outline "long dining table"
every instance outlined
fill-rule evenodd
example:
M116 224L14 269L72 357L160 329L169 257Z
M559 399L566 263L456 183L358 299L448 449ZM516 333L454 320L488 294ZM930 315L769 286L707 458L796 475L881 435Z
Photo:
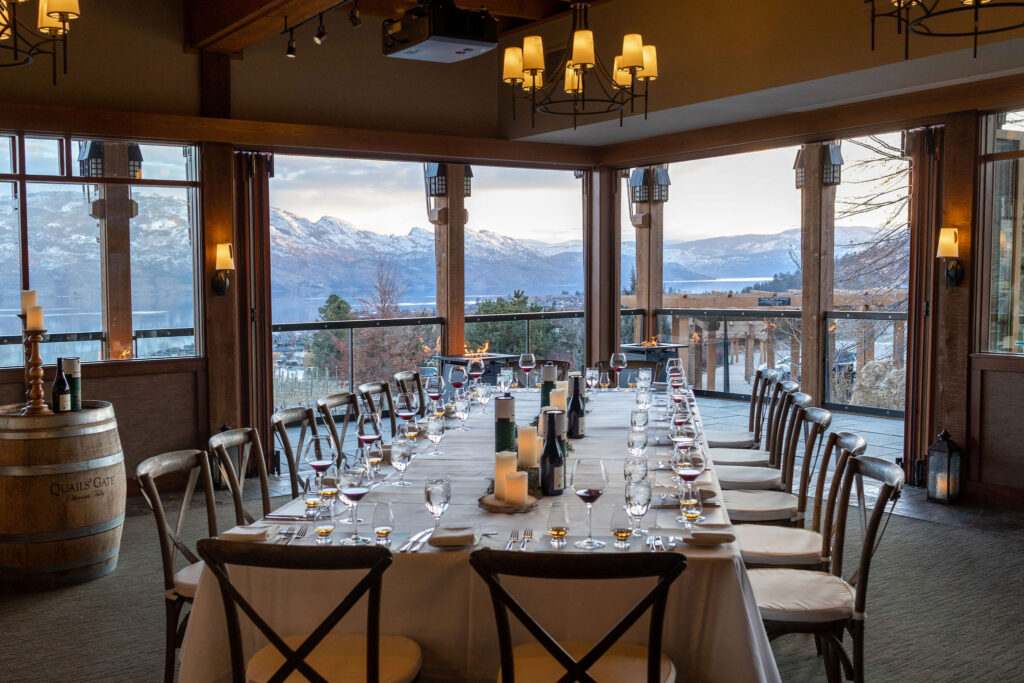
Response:
M422 680L494 681L499 667L496 625L487 587L467 562L473 548L439 549L426 544L416 553L397 553L383 580L381 633L404 635L418 642L423 652ZM736 542L703 548L679 542L673 551L686 554L687 567L671 589L664 622L663 649L677 667L678 680L721 681L776 681L780 678ZM504 548L512 532L534 532L524 552L553 551L545 531L551 500L565 500L570 514L570 534L563 552L584 552L571 544L586 534L586 507L568 490L559 498L542 498L531 512L512 514L489 513L477 505L494 473L493 409L468 419L469 431L456 431L454 419L440 445L443 456L428 455L429 443L421 445L405 475L411 487L388 486L398 475L372 490L360 503L361 533L373 535L369 524L375 502L391 501L396 522L391 547L397 551L405 538L434 524L424 504L423 481L443 476L451 481L452 501L441 521L442 525L468 525L489 532L475 547ZM556 638L597 640L650 589L650 580L625 580L612 582L535 580L507 578L502 582ZM231 580L279 634L301 634L314 629L360 576L348 571L295 571L233 567ZM642 537L633 537L629 551L614 550L609 529L612 510L624 503L623 465L634 393L610 391L593 394L584 439L573 441L568 466L577 458L605 459L610 487L593 507L594 536L608 542L600 552L650 552ZM223 605L216 579L204 568L196 593L181 653L180 681L217 681L230 677L230 661ZM661 501L659 492L674 485L672 472L655 470L656 462L668 460L667 423L654 421L659 411L652 406L648 454L655 486L654 503ZM642 521L652 535L687 537L687 533L677 521L678 508L652 508ZM539 410L538 393L515 392L517 423L526 424ZM243 616L243 643L247 658L268 642ZM365 599L336 628L336 632L359 632L365 628ZM707 524L719 529L729 524L728 512L713 499L704 509ZM646 617L622 637L623 642L647 643ZM286 515L302 515L301 497L274 511ZM697 481L721 494L712 467ZM530 635L513 620L513 644L530 642ZM351 532L350 526L338 525L333 534L338 541ZM291 545L316 543L311 532Z

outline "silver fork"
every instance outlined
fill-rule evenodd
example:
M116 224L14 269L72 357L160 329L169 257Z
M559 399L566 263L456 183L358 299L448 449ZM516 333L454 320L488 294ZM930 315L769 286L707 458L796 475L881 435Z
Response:
M661 536L656 536L654 540L654 545L658 550L663 552L668 551L664 544Z
M285 546L296 540L304 538L304 537L308 531L309 526L301 526L296 533L291 536L285 543Z
M523 551L527 548L527 543L533 539L533 529L526 529L524 532L523 538L520 545L520 550Z
M295 528L291 526L285 526L282 530L278 532L278 536L274 540L274 544L286 544L287 542L295 532Z
M508 541L505 547L505 550L511 550L513 546L519 539L519 534L518 529L514 529L511 533Z

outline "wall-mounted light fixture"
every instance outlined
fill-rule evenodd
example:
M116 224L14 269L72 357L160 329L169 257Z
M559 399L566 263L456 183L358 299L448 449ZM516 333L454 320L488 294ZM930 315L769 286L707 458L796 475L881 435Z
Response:
M947 287L955 287L964 279L964 269L959 257L958 230L953 228L941 228L938 243L937 258L942 259L945 265L945 278Z
M231 243L219 243L216 248L216 274L211 284L214 294L225 297L230 283L229 277L229 273L235 269L233 254L233 248Z

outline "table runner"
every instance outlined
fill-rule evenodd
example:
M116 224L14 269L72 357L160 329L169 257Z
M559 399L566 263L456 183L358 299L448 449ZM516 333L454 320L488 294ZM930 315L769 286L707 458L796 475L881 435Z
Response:
M416 640L424 651L423 680L495 680L498 667L497 636L487 587L468 564L469 550L441 550L424 546L422 552L398 554L384 577L381 632L404 635ZM681 679L709 681L776 681L780 679L737 545L733 543L712 548L678 547L687 557L687 568L672 587L665 619L664 650L673 659ZM452 481L452 501L441 524L470 524L499 533L484 539L478 547L504 547L511 529L533 529L534 537L527 550L547 547L546 520L551 499L542 499L534 512L504 516L486 512L476 505L493 473L493 414L471 416L469 432L449 431L441 443L442 457L427 456L425 443L405 474L411 487L383 486L369 493L360 505L361 533L372 535L369 523L374 501L392 500L396 527L394 550L404 536L433 526L423 502L422 482L427 478L443 476ZM504 582L543 626L562 639L598 639L651 586L648 580L605 582L562 582L509 579ZM231 574L243 593L282 634L303 633L314 627L358 578L354 572L300 572L235 568ZM594 507L594 536L612 544L608 528L613 507L624 502L623 464L630 409L635 395L630 392L605 392L594 395L594 410L587 418L587 437L573 443L571 458L605 458L610 487ZM224 679L231 672L222 604L214 576L205 570L198 587L182 651L181 681L210 681ZM568 490L561 498L570 512L570 542L586 534L586 508ZM643 526L684 536L675 520L678 510L650 510ZM517 421L523 425L537 412L539 399L536 393L517 392ZM365 630L365 607L361 604L336 628L340 633ZM242 619L247 657L265 644L265 639ZM622 638L626 642L646 643L646 618ZM723 506L704 508L708 523L729 523ZM514 643L529 642L529 636L517 623L513 628ZM667 457L668 445L648 448L648 458ZM651 423L652 439L665 433L666 423ZM300 511L302 501L290 501L279 512ZM333 533L337 540L351 528L340 524ZM700 479L717 488L712 470ZM672 481L670 472L655 473L658 480ZM646 550L641 539L633 538L633 548Z

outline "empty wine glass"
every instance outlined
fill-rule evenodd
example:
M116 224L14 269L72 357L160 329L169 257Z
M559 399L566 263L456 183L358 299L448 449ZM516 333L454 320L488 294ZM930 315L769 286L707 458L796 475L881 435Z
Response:
M519 366L524 371L526 387L527 391L534 391L531 389L530 376L531 371L536 367L536 359L534 354L530 353L522 353L519 358Z
M648 513L652 495L652 484L650 480L645 479L637 481L626 481L625 494L626 510L633 522L633 527L632 535L637 536L647 535L647 530L641 528L642 518Z
M612 353L609 363L609 366L616 372L616 391L622 391L621 383L620 379L621 375L621 371L627 367L627 361L624 353L620 352Z
M635 482L645 480L649 472L649 465L646 457L639 455L631 455L626 457L624 464L624 477L626 482Z
M614 547L620 550L626 550L630 548L629 540L633 532L633 527L632 522L627 513L624 506L616 506L613 510L610 522L610 529L611 535L615 538Z
M634 457L644 456L648 445L648 433L646 429L629 429L627 439L627 447L630 453Z
M466 420L468 419L470 412L470 398L467 396L460 396L455 399L454 405L456 417L460 420L460 426L456 428L456 431L471 431L471 429L466 426Z
M305 446L303 460L315 471L314 490L319 492L323 485L323 478L329 469L337 463L337 456L332 439L326 435L319 435L310 439Z
M376 537L376 541L378 545L390 545L390 535L394 528L394 517L391 503L387 501L376 503L372 519L372 527Z
M567 507L563 501L553 502L550 508L547 520L547 529L548 533L551 537L551 545L557 548L565 547L566 543L565 539L569 531L569 521Z
M594 549L604 547L605 543L593 538L592 531L592 507L594 503L606 491L608 484L608 479L604 462L600 460L578 459L573 466L571 481L571 485L574 492L587 505L588 519L588 534L586 539L576 542L574 546L584 549Z
M434 517L435 523L434 528L438 529L441 516L448 508L451 498L451 486L448 479L441 478L439 479L428 479L424 486L425 504L428 510Z
M371 539L358 535L358 523L363 520L358 518L357 511L359 501L369 492L371 486L370 475L365 468L355 470L349 470L339 473L339 496L349 509L350 515L346 524L352 524L352 534L341 543L348 545L360 545L369 544Z
M439 444L443 437L445 432L445 421L443 416L439 417L435 415L430 415L426 421L426 434L428 439L432 445L432 449L428 452L432 456L442 456L446 454L439 451Z
M667 359L665 367L666 373L669 378L681 376L682 370L682 361L677 357Z
M404 475L413 457L411 445L407 442L396 442L391 445L391 463L395 470L399 472L400 476L398 481L390 483L391 485L401 487L412 485L404 480Z

